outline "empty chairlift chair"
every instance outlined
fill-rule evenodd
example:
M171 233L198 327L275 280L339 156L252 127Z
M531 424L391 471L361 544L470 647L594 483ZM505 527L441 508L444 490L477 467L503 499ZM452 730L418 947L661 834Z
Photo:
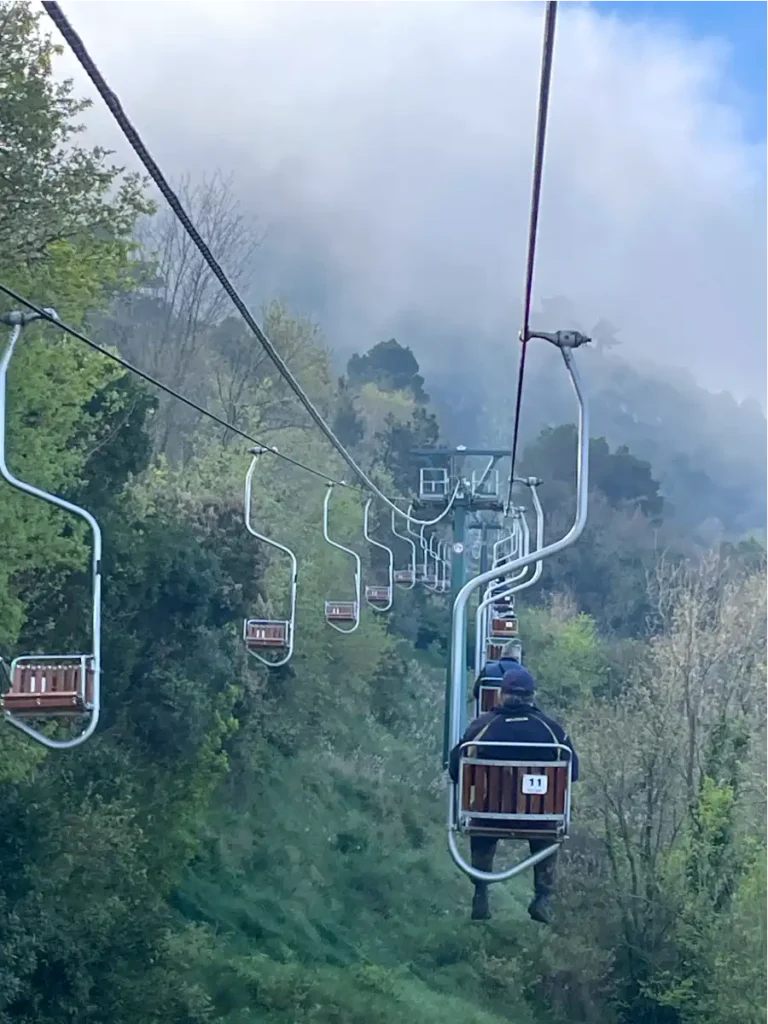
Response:
M398 532L396 522L396 513L394 508L391 513L391 530L394 536L404 541L409 545L411 553L410 565L406 568L393 571L393 582L401 588L409 590L414 588L416 581L416 547L414 541L406 535Z
M84 520L90 528L92 540L91 575L91 639L89 652L58 655L26 655L15 658L10 665L10 689L2 696L2 704L7 721L45 746L55 749L68 749L83 743L97 728L100 710L101 588L102 537L98 523L87 510L19 479L10 470L6 461L6 433L7 421L6 396L8 367L23 328L28 322L40 318L39 314L10 313L3 317L3 322L12 326L11 338L0 362L0 474L14 488L71 513ZM34 722L42 726L45 720L81 718L85 721L79 734L69 739L55 739L42 732ZM55 317L55 311L47 311Z
M372 499L367 499L364 509L363 531L365 540L374 547L386 552L387 558L387 585L366 585L364 593L366 602L376 611L384 612L391 609L393 602L394 580L394 555L391 549L371 536L369 516Z
M294 647L298 568L296 556L288 547L258 532L252 525L251 516L253 478L258 459L267 449L257 447L252 450L252 459L246 476L244 496L244 515L246 528L252 536L287 556L290 563L289 604L289 617L285 619L271 619L249 618L244 621L243 637L247 652L267 667L275 668L286 664L292 656Z
M325 540L332 546L346 553L354 559L355 567L354 581L355 597L354 601L342 600L326 600L324 605L326 622L333 628L342 633L352 633L358 628L360 621L361 571L361 563L359 555L351 549L331 539L329 535L329 506L333 483L328 483L323 509L323 531Z

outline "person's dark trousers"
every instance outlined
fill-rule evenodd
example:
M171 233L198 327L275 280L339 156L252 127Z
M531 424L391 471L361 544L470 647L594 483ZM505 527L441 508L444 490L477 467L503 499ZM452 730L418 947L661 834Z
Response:
M484 836L470 836L471 860L472 866L479 870L491 872L498 842L498 839ZM536 895L551 895L555 885L558 850L535 865L533 870L534 876L534 888ZM529 848L532 855L546 848L552 844L550 839L530 839ZM476 891L479 887L487 888L487 883L475 882Z

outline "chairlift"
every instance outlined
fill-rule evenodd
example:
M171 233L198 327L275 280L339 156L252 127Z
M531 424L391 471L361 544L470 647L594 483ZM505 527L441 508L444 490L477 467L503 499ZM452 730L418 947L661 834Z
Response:
M375 611L385 612L391 609L393 602L394 560L393 552L389 547L371 537L369 526L369 514L373 498L369 498L364 507L363 529L364 537L371 545L386 552L388 560L388 582L386 586L376 585L367 585L364 592L366 601Z
M498 680L486 679L488 680L481 680L478 690L478 694L476 710L476 717L489 711L494 707L501 703L502 695L501 687Z
M588 408L571 350L590 340L578 332L560 331L555 333L529 332L524 340L540 336L560 349L579 406L576 475L576 508L573 522L566 534L557 541L516 558L509 566L498 565L472 579L461 588L453 605L450 672L451 679L445 759L450 748L459 746L459 771L456 783L451 783L448 806L448 845L452 859L463 872L476 881L488 883L505 881L555 853L567 836L570 822L572 767L571 751L563 744L481 741L460 742L466 709L466 650L469 602L475 590L557 554L574 544L583 532L588 510L589 428ZM547 838L550 842L545 848L504 870L488 873L472 866L459 848L460 835L513 839ZM509 758L503 758L502 748L508 748ZM531 758L520 755L527 747Z
M78 516L88 524L92 538L91 577L91 643L89 652L63 655L22 655L12 660L9 673L10 689L2 696L2 705L8 722L48 748L55 749L71 749L81 744L92 735L97 726L100 712L101 644L101 581L102 537L99 525L90 512L68 501L19 479L10 470L6 461L7 404L6 397L8 368L24 326L39 318L41 314L13 312L2 317L2 322L12 327L10 340L0 363L0 474L14 488ZM78 736L67 739L54 739L39 730L33 722L57 721L63 719L86 719ZM51 317L56 317L55 310L45 310Z
M259 456L268 450L261 447L252 449L252 460L246 475L244 498L244 515L246 529L252 536L286 555L290 562L289 607L289 618L284 620L248 618L244 621L243 638L247 651L261 663L271 668L279 667L286 664L292 656L294 648L298 566L296 557L290 548L256 531L251 522L252 492L253 477ZM266 657L260 652L273 652L278 657Z
M398 532L396 525L396 514L393 508L391 515L391 530L394 536L406 542L411 547L411 559L409 567L404 569L395 570L393 575L394 583L403 589L410 590L414 588L416 581L416 549L415 542L409 537Z
M324 606L326 622L333 628L342 633L352 633L357 629L360 623L361 563L359 555L351 549L331 539L329 535L329 504L332 491L334 484L328 483L323 508L323 531L325 540L332 546L348 554L354 559L355 565L354 581L355 597L354 601L342 601L326 600ZM346 624L350 624L348 629Z
M449 806L449 847L456 863L476 881L493 882L506 880L554 854L568 836L571 810L572 766L570 749L560 743L506 743L473 741L461 745L458 783L453 789ZM509 840L547 839L550 845L501 872L486 872L468 865L458 848L457 838L459 834ZM530 749L531 758L508 760L499 758L500 748Z

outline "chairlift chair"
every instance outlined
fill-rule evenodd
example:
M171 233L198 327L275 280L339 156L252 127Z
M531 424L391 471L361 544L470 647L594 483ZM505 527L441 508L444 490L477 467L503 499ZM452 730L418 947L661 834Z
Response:
M475 716L478 717L482 714L487 712L501 703L502 695L500 680L488 678L489 679L481 679L475 704Z
M257 531L251 521L253 477L259 457L269 450L259 446L251 450L252 458L246 477L244 492L244 520L247 531L255 538L286 555L290 564L289 603L289 619L265 619L249 618L244 621L243 637L247 652L267 667L276 668L286 664L292 656L294 648L298 569L296 556L290 548Z
M504 642L492 639L488 639L486 642L486 661L497 661L501 659L504 646Z
M367 585L364 591L365 601L376 611L382 612L391 610L393 604L394 576L394 555L392 549L372 537L370 533L369 513L373 498L369 498L364 507L363 528L364 538L373 546L386 552L388 562L387 575L388 581L386 585Z
M359 614L359 606L357 602L351 601L327 601L325 603L325 616L329 624L353 622L357 627ZM342 630L342 632L352 632L351 628L350 630Z
M562 744L482 741L460 742L466 710L466 651L469 603L474 591L496 581L507 572L504 566L497 565L466 583L456 596L452 613L450 676L451 685L447 716L445 760L451 747L459 745L459 770L456 782L451 784L448 796L448 846L452 859L464 873L476 881L490 883L503 881L551 856L568 834L572 775L571 751ZM589 421L588 408L571 351L590 340L577 331L540 332L528 331L524 340L539 336L559 348L578 402L575 518L568 532L558 540L542 548L540 538L536 549L515 559L510 569L515 572L555 555L572 545L582 533L587 519L589 484ZM497 872L486 872L472 866L459 848L458 839L461 834L490 836L502 839L549 838L549 845L517 864ZM515 759L498 758L498 748L515 748ZM544 748L550 748L550 758L535 759ZM516 759L523 748L531 749L531 757ZM509 636L508 620L504 620L503 640ZM480 750L487 751L487 759L477 756Z
M354 580L355 599L351 601L326 600L324 604L325 618L327 623L333 628L342 633L353 633L360 625L361 561L359 555L351 549L331 539L329 532L329 507L333 484L328 483L323 508L323 531L325 540L332 546L344 552L352 557L355 565Z
M563 744L474 742L461 745L458 781L451 795L449 815L449 846L458 865L475 880L493 882L506 880L553 854L567 837L570 823L572 754ZM511 867L498 872L485 872L471 866L459 851L457 840L459 834L509 840L547 839L550 843L547 847ZM498 757L501 748L530 749L531 757L519 760L507 760ZM541 759L545 749L552 759ZM478 756L481 751L487 751L487 759Z
M393 582L403 589L409 590L413 589L416 583L416 549L415 542L409 537L397 531L395 510L393 509L391 513L391 530L394 536L404 541L410 546L411 552L411 556L410 565L404 569L395 570L393 574Z
M493 639L515 639L518 635L518 622L517 617L513 614L506 617L494 616L491 620L490 634Z
M48 748L55 749L69 749L79 745L91 736L97 727L100 711L101 611L101 581L102 537L100 528L94 517L85 509L19 479L9 469L6 459L7 408L6 399L8 368L24 326L33 320L40 319L40 314L15 312L3 316L2 322L12 327L10 339L0 363L0 474L14 488L78 516L89 525L92 540L91 575L91 650L86 653L58 655L25 655L14 658L10 666L10 689L2 696L2 706L8 722ZM79 734L69 739L53 739L31 722L82 717L86 720ZM51 317L56 317L55 310L45 310Z

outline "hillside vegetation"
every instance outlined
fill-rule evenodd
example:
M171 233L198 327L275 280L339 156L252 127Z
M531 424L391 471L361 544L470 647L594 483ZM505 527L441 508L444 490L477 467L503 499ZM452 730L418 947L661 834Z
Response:
M713 550L691 542L668 509L653 460L595 434L590 526L579 546L552 565L521 611L521 629L545 707L566 721L584 761L553 929L542 929L527 918L528 877L494 890L494 921L477 927L468 921L469 882L455 871L446 850L440 749L449 603L420 589L398 595L391 615L364 614L359 631L341 638L323 622L323 600L351 595L350 563L321 537L324 481L265 452L255 468L253 519L263 532L293 546L299 559L298 640L291 665L271 672L248 659L240 636L245 616L284 615L288 593L287 564L244 530L242 500L250 444L166 397L49 324L25 329L10 375L9 464L20 476L87 506L104 528L104 711L97 735L74 753L48 753L8 726L0 732L3 823L0 832L0 1020L9 1024L296 1024L501 1024L757 1024L765 1019L765 565L762 545L738 538ZM154 211L142 182L109 165L108 153L71 148L82 103L50 77L51 48L30 5L0 0L0 92L4 97L0 184L0 279L286 455L339 480L344 469L219 293L165 211ZM339 380L320 329L276 302L263 312L267 333L340 435L386 493L413 491L417 470L410 448L450 441L413 353L395 342L360 351ZM0 654L79 650L88 634L88 538L68 516L4 485L0 487ZM255 235L222 180L185 185L187 202L235 277L244 272ZM541 495L554 536L573 507L573 428L565 417L530 440L523 461L547 481ZM331 502L332 533L361 551L367 581L381 568L362 541L362 493L335 486ZM388 515L381 510L375 535L388 539Z

